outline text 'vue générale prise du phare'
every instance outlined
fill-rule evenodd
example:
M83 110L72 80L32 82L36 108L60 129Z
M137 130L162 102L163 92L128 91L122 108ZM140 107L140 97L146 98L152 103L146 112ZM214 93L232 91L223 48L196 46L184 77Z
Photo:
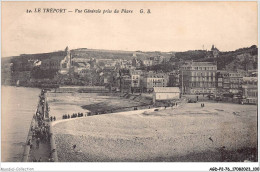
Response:
M136 12L134 11L138 11L138 13L141 13L146 14L144 13L150 14L151 12L151 10L149 9L140 9L136 10L130 9L74 9L70 10L65 8L36 8L32 9L27 9L26 12L29 13L98 13L102 14L117 13L128 13L130 14Z

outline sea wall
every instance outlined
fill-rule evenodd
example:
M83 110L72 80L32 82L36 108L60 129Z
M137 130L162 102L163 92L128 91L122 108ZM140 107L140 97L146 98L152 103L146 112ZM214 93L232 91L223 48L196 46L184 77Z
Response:
M53 127L54 126L50 125L50 131L49 129L50 135L50 140L51 150L53 153L52 154L52 158L54 162L58 162L58 159L56 146L54 137L53 132Z
M35 115L33 115L33 117L31 121L31 126L30 124L28 135L26 140L26 144L24 148L23 159L22 157L22 162L28 162L30 151L30 146L29 141L32 140L32 136L33 134L31 130L32 126L36 125L35 124ZM36 109L36 111L35 114L37 111Z
M49 110L45 92L42 91L41 95L39 97L38 105L31 121L31 124L29 130L23 155L22 162L33 162L37 161L48 162L58 162L58 158L57 155L55 142L53 136L53 130L49 120ZM39 136L40 135L37 136L37 131L40 132L38 126L42 128L40 129L47 129L48 136L46 136L42 138L43 135ZM37 140L40 139L40 143L42 144L39 149L39 145L36 140ZM36 134L35 138L33 135L34 131L36 130ZM43 115L40 118L39 115ZM45 137L46 141L43 141ZM38 130L37 130L34 128L38 128ZM49 125L49 130L48 128Z
M61 87L53 89L53 92L60 93L65 93L80 92L85 93L83 92L88 93L104 93L109 92L109 90L103 86L63 86L65 87Z

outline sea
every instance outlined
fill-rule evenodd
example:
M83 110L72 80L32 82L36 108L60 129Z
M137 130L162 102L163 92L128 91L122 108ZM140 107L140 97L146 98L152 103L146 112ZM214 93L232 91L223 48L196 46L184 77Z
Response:
M1 139L1 162L21 162L23 154L25 144L33 115L36 110L39 96L40 92L40 89L34 88L17 87L9 86L3 86L2 84L1 91Z

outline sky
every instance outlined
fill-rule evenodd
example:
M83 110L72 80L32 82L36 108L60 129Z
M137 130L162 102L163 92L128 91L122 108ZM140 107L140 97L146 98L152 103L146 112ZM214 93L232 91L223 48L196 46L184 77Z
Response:
M257 2L243 2L238 2L2 2L2 57L14 56L22 54L28 54L50 52L62 50L67 46L71 49L80 48L137 51L183 51L199 49L210 49L213 43L220 51L231 51L236 49L253 45L258 45L257 10ZM34 8L50 8L64 8L73 12L61 13L26 13L27 8L34 11ZM101 9L101 14L96 14L84 13L84 9ZM114 10L119 9L119 13L102 14L103 11L108 9ZM120 13L122 9L133 10L133 13ZM144 9L145 13L150 8L151 14L141 14L140 9ZM75 9L83 10L83 13L75 13Z

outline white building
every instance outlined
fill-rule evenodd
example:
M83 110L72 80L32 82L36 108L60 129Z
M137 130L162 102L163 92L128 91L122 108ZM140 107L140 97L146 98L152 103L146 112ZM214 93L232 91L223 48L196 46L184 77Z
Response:
M143 60L144 67L145 66L152 66L153 65L153 61L151 60Z
M90 64L85 62L78 62L76 63L75 61L73 68L74 66L74 72L80 75L85 76L90 68Z
M179 87L154 87L153 97L153 101L155 104L156 100L175 100L180 98L180 91Z
M153 88L158 87L167 87L169 79L169 78L168 74L164 73L157 73L150 71L144 75L143 80L143 85L144 91L148 92L153 91Z

